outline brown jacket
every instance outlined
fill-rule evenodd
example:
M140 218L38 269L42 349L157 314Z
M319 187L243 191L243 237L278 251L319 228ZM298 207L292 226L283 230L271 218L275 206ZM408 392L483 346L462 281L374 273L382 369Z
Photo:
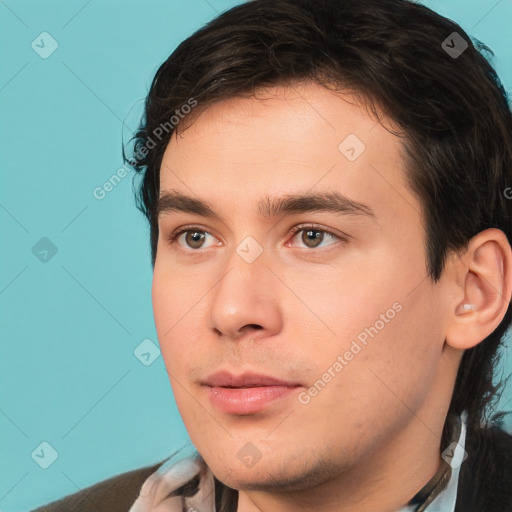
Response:
M78 492L36 509L34 512L128 512L131 507L137 498L141 487L144 482L164 461L164 459L154 465L141 468L120 474L83 489Z

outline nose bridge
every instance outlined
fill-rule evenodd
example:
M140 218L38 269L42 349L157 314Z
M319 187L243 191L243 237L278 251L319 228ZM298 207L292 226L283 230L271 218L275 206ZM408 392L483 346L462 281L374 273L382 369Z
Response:
M233 250L226 263L226 271L216 287L212 296L210 316L212 327L228 337L237 339L244 327L249 326L274 332L281 328L281 307L276 289L275 278L269 269L270 261L270 255L254 237L246 236Z

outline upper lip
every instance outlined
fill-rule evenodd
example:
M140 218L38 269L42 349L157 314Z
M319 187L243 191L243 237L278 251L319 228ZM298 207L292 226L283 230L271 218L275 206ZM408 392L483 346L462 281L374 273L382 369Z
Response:
M248 387L279 386L297 386L298 384L281 380L271 376L249 372L239 375L234 375L226 371L220 371L212 374L203 381L203 384L212 387L231 387L235 388Z

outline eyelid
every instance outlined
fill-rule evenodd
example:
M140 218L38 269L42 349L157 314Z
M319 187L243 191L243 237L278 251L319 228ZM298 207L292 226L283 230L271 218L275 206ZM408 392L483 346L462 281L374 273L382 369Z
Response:
M342 242L347 242L350 237L346 234L337 232L331 229L325 227L321 225L313 223L305 223L300 225L294 226L291 230L292 240L297 233L310 229L320 231L326 233ZM320 251L326 250L331 245L335 245L334 243L327 246L328 247L317 249ZM314 252L312 251L316 248L304 249L309 252Z
M187 225L181 226L172 231L166 238L168 242L174 243L178 237L187 232L195 231L202 232L211 236L215 238L218 238L204 227L196 224ZM199 252L199 249L195 250L190 250L193 252Z
M180 226L172 231L168 236L167 239L172 240L184 232L193 230L207 232L210 234L206 229L199 225L195 224L190 224L192 225L188 225Z
M292 227L287 237L293 239L297 233L308 229L321 231L330 235L345 243L351 237L343 233L339 233L332 230L321 225L309 222ZM217 238L215 235L202 226L195 224L181 226L172 231L171 234L166 237L171 244L175 243L178 237L187 232L196 231L204 233L213 237ZM202 249L182 249L186 252L200 252ZM304 250L309 252L313 252L315 248L305 249ZM289 242L286 242L285 246L289 246ZM334 243L328 245L335 245ZM321 248L320 251L325 250Z

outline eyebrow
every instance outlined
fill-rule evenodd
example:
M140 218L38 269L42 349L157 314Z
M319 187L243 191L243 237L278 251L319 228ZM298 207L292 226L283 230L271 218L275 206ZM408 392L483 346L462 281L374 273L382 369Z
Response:
M375 219L376 215L369 206L352 200L338 192L315 192L317 193L289 194L277 198L268 196L258 201L257 210L260 215L265 218L271 218L285 214L319 212L330 212L341 215L348 215L361 216ZM223 220L210 203L192 197L171 189L163 192L158 199L157 208L157 217L174 212L195 214L209 218Z

